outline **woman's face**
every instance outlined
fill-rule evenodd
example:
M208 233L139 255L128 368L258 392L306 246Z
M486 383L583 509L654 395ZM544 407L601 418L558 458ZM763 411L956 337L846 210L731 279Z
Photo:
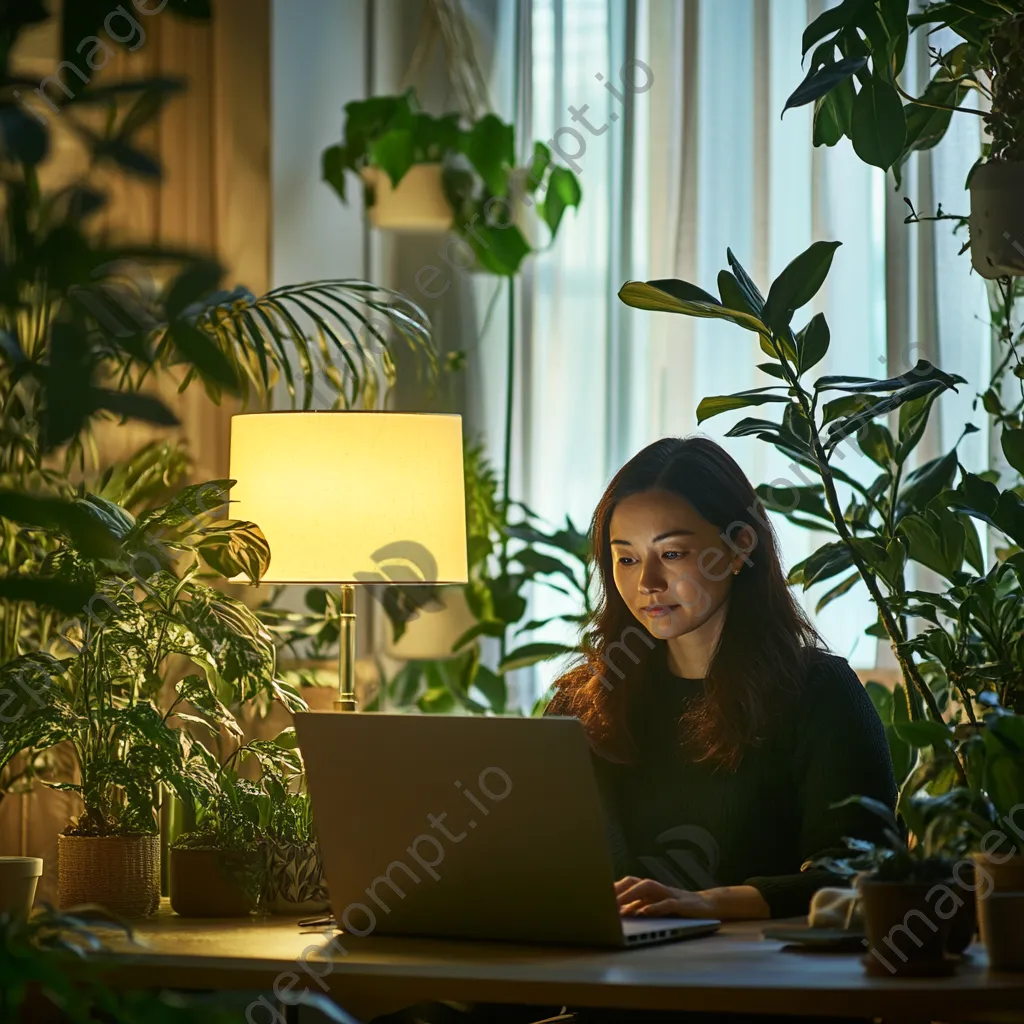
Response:
M692 632L709 620L725 604L731 589L734 572L742 567L752 533L747 526L733 535L731 547L720 528L706 521L685 498L667 491L653 490L626 497L616 505L610 520L610 542L615 584L625 604L654 637L667 640Z

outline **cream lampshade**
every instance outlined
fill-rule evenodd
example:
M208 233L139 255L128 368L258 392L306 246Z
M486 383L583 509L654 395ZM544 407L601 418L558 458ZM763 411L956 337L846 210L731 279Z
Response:
M340 710L354 710L354 584L412 584L465 583L468 577L461 417L457 415L348 411L344 412L281 412L237 415L232 418L230 462L232 517L256 522L266 536L272 553L266 583L342 584Z

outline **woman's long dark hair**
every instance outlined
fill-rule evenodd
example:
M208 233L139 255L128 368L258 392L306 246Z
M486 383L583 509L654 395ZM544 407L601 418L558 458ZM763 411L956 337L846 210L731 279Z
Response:
M608 759L630 761L633 747L628 728L628 712L635 695L652 673L664 670L667 644L641 627L618 592L613 575L614 558L609 541L609 522L619 501L638 493L659 489L681 496L743 551L737 536L741 523L753 531L756 541L741 572L734 577L725 622L704 682L704 695L683 718L681 741L695 758L735 769L745 748L762 740L776 715L802 682L809 652L825 646L793 597L782 573L776 538L761 501L735 460L710 438L664 438L646 447L620 469L601 498L590 525L593 554L601 585L601 598L581 642L584 661L559 680L550 710L574 715L583 721L596 748Z

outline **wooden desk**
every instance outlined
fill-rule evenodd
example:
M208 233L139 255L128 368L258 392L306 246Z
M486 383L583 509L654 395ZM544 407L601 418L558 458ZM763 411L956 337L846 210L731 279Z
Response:
M273 918L232 921L186 921L164 911L136 931L140 949L118 946L109 980L125 986L229 990L324 990L342 1007L364 1019L424 1000L603 1006L620 1008L870 1017L916 1020L990 1019L1006 1010L1024 1014L1024 974L989 974L983 950L976 946L954 976L942 979L897 980L866 977L857 955L792 952L760 937L761 923L729 924L717 935L667 945L619 951L602 951L493 943L374 937L338 937L349 953L331 960L316 952L326 943L322 932L300 932L294 919ZM263 1009L252 1016L256 1024L274 1019Z

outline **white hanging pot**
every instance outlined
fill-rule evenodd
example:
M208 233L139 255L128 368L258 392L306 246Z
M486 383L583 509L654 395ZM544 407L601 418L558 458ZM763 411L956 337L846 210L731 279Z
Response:
M400 180L397 187L393 187L387 174L377 167L366 167L361 172L362 179L374 189L374 204L367 210L372 226L385 230L415 232L445 232L452 226L453 214L442 187L442 165L438 163L413 165Z
M1007 276L1024 276L1024 162L995 161L983 164L976 169L970 180L971 210L969 219L972 263L976 271L987 280Z
M440 588L436 595L441 607L433 602L418 610L416 616L407 622L405 631L397 643L393 642L390 622L386 623L387 635L385 650L389 657L402 660L443 660L455 657L464 652L453 652L452 647L459 637L476 624L476 618L469 609L461 585Z

